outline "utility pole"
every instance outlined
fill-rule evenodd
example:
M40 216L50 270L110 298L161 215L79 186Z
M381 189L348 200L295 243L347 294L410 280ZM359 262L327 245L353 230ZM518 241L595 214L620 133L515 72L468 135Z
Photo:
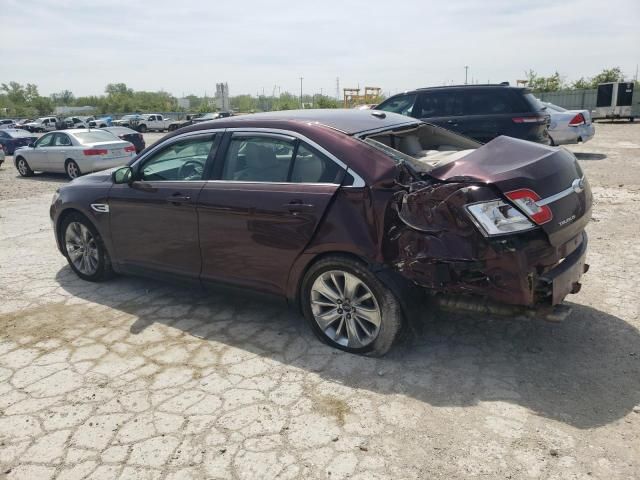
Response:
M300 79L300 107L303 108L302 97L303 93L303 78L305 78L301 76Z
M465 85L468 84L468 72L469 66L467 65L464 66L465 70Z

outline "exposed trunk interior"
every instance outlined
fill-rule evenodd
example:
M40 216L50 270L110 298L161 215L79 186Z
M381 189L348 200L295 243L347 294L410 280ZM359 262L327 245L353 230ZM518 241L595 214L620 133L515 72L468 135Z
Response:
M387 131L369 136L366 141L371 142L376 142L376 146L391 154L390 148L409 158L403 158L419 172L427 172L435 168L457 160L465 156L482 145L471 139L433 125L424 125L399 131Z

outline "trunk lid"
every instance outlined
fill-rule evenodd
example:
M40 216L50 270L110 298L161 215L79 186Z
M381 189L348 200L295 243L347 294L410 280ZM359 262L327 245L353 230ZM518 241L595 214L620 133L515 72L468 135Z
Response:
M521 189L529 189L538 194L541 199L538 204L546 203L553 215L550 221L540 225L547 234L552 245L559 245L565 243L584 229L591 216L592 197L590 187L575 157L563 148L556 148L504 136L500 136L456 161L445 164L430 171L429 175L441 181L491 184L503 194Z

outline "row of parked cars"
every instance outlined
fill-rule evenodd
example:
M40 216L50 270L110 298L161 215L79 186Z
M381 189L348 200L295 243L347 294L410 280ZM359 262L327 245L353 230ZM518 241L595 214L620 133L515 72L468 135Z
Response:
M433 87L414 90L395 95L373 108L414 117L430 123L435 124L485 143L501 135L505 135L526 140L554 145L586 142L594 136L595 130L589 110L566 110L550 103L542 103L528 89L508 86L508 82L496 85L470 85Z

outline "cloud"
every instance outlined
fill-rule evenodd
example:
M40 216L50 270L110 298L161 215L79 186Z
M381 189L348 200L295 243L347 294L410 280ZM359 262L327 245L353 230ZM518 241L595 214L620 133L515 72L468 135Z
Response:
M303 2L290 0L219 2L202 2L193 0L141 2L115 0L88 3L64 0L4 0L2 9L3 53L0 80L36 83L44 94L70 88L77 95L100 94L107 83L124 82L134 89L155 90L163 89L174 94L213 92L216 82L228 81L232 94L271 92L275 86L297 93L301 75L305 92L335 93L335 77L340 77L341 86L380 86L387 92L464 80L464 65L470 65L470 76L481 81L514 81L531 68L544 75L557 71L569 79L593 75L604 67L621 66L627 75L633 75L638 61L640 6L637 2L581 0L523 2L514 0L405 1Z

